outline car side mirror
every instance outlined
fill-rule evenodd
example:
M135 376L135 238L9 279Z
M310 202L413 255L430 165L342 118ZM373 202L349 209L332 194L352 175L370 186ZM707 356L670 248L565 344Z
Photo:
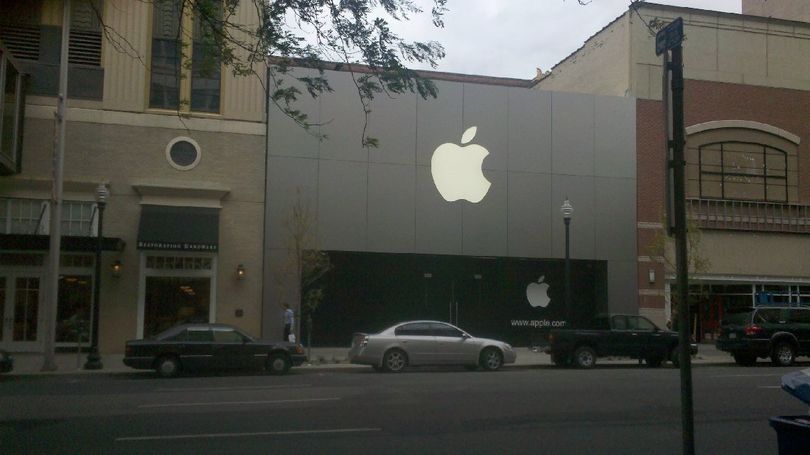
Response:
M463 341L464 340L471 338L471 336L470 335L466 333L462 333L461 337Z

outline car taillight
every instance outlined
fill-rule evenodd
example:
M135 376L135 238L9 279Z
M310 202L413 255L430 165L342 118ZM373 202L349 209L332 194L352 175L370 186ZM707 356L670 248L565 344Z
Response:
M295 350L296 353L299 354L304 354L304 347L301 345L296 345Z
M744 332L746 336L750 336L759 335L763 333L764 329L760 326L753 324L749 325L744 328Z
M554 342L554 335L552 334L550 334L548 338L549 345L550 344Z

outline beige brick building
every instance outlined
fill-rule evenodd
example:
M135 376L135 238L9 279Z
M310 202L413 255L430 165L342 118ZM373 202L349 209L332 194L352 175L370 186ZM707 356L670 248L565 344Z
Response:
M76 348L76 323L89 320L93 279L101 279L99 344L102 353L122 353L125 340L150 335L180 321L210 321L232 323L257 336L261 330L261 284L264 193L264 94L259 77L236 77L224 67L207 73L196 70L194 57L179 54L172 38L178 36L179 15L174 2L134 2L126 0L98 0L93 3L116 34L105 33L88 2L73 2L64 176L63 251L56 333L57 347ZM13 351L42 350L41 310L45 279L51 173L62 4L59 0L4 2L0 30L6 81L26 80L21 156L4 148L4 170L7 175L0 177L0 344ZM92 276L97 217L94 192L98 184L105 184L110 193L104 213L105 248L100 277ZM232 19L249 25L257 21L247 1ZM193 33L181 33L188 49L195 47ZM6 96L5 116L11 114L14 97ZM195 19L190 15L182 21L182 27L193 27ZM28 74L25 80L9 68Z

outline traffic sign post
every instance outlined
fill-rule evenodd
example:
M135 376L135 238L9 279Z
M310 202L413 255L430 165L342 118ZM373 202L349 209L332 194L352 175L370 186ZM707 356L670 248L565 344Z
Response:
M682 43L683 39L683 18L677 18L656 34L656 55L664 55L664 105L666 122L667 204L668 211L667 230L675 236L679 342L678 355L680 362L683 454L690 455L695 454L694 435L693 390L692 384L690 343L691 344L688 296L688 262L685 193L685 137L683 95L684 91Z

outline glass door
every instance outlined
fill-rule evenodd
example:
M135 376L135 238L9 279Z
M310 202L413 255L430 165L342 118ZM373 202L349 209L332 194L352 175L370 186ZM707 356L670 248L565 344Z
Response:
M26 351L39 349L40 332L39 322L40 276L32 274L9 274L0 276L0 306L3 315L0 345L12 351Z

